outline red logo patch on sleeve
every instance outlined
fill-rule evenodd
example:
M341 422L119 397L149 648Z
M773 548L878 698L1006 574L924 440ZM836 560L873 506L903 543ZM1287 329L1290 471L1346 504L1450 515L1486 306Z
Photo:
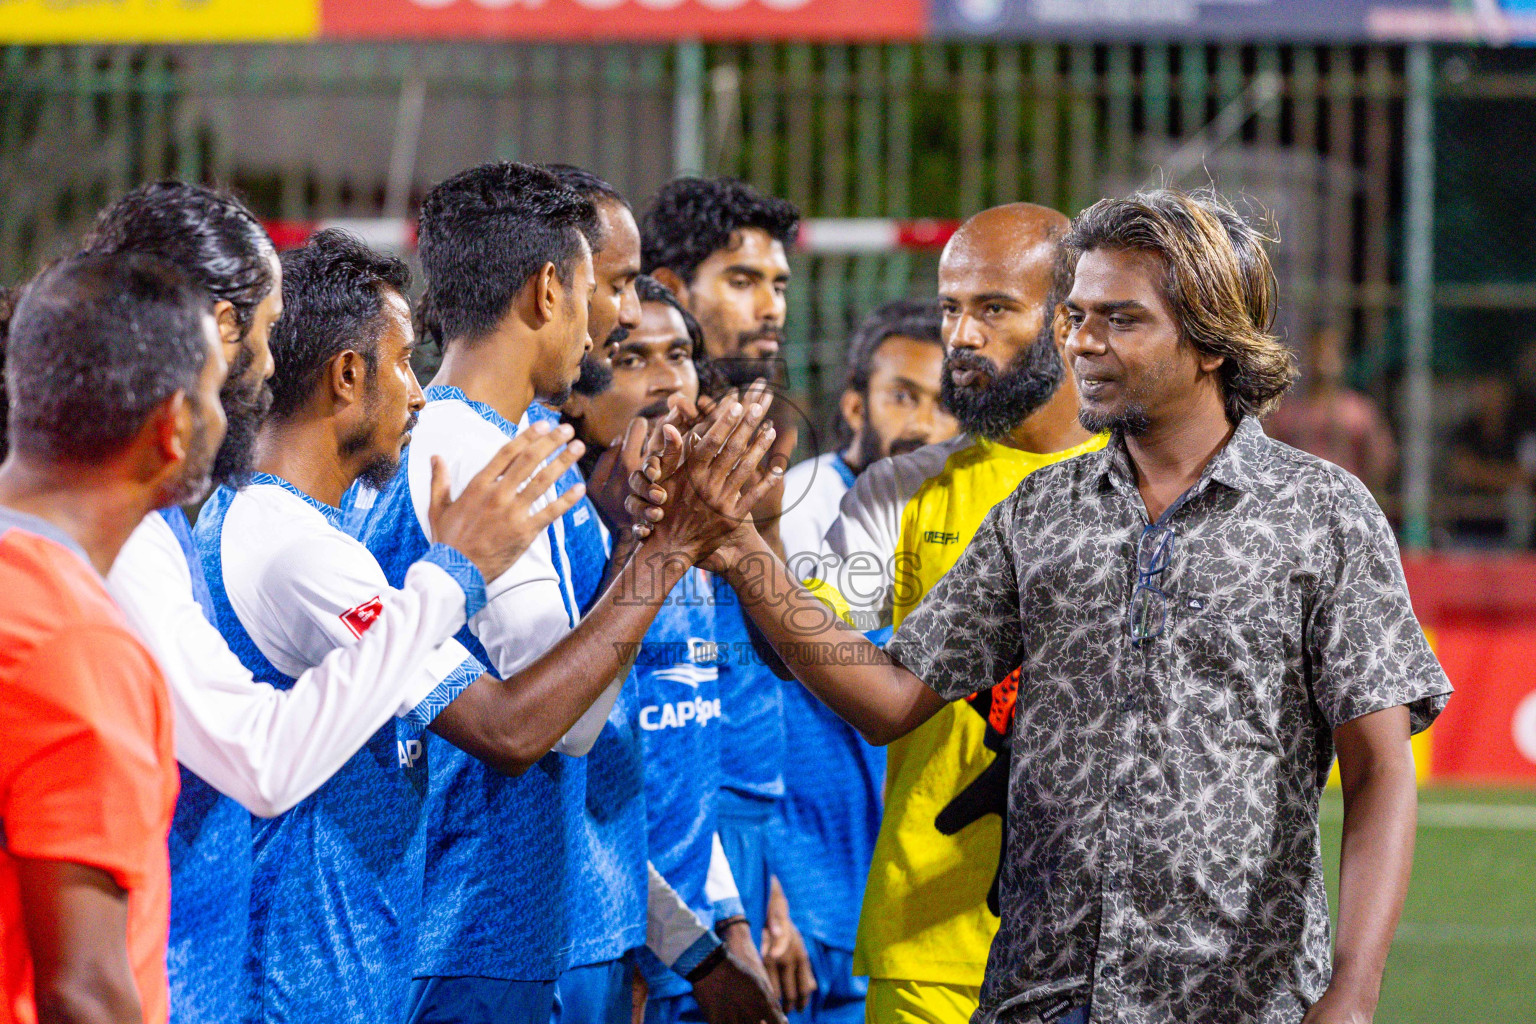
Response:
M340 614L341 620L356 637L361 637L377 620L382 613L383 606L381 597L375 597Z

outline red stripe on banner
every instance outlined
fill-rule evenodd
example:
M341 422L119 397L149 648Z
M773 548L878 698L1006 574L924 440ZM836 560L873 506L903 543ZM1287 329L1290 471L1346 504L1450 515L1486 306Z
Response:
M922 38L930 21L926 0L629 0L322 0L321 11L322 35L328 38L452 38L570 40L644 39L649 40L704 39L708 40L817 39L856 42Z
M903 249L931 249L942 248L959 228L961 222L953 220L933 220L898 221L897 239L899 247Z
M316 223L305 221L268 221L263 224L278 251L300 247L317 229Z

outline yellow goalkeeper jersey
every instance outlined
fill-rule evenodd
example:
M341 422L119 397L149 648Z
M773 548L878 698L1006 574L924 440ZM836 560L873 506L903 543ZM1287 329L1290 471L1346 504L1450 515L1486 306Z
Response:
M1017 672L990 691L950 705L923 726L888 747L886 806L863 903L854 965L856 975L979 987L998 922L994 887L1001 855L1001 812L1007 784L1005 745L1017 684ZM987 513L1034 470L1104 446L1103 434L1067 451L1039 455L966 435L874 464L857 479L827 535L815 566L796 568L812 578L809 585L857 627L867 631L898 625L960 556Z

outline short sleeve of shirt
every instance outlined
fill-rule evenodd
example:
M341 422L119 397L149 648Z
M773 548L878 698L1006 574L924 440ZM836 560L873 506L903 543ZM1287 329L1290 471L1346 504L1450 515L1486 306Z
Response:
M4 687L8 691L0 701L0 806L6 849L16 856L76 862L107 870L124 889L144 885L144 841L163 827L164 773L154 739L160 729L147 680L159 672L144 647L122 629L88 625L62 635L35 650L29 663Z
M1331 579L1325 579L1309 620L1309 653L1314 669L1314 699L1333 728L1362 716L1402 704L1409 708L1413 733L1426 729L1445 706L1452 688L1413 612L1395 538L1386 519L1362 485L1350 477L1339 497L1334 571Z
M952 701L992 687L1022 662L1022 635L1018 586L1005 527L1013 501L1005 501L990 511L959 560L929 592L918 607L904 619L885 651L942 697Z

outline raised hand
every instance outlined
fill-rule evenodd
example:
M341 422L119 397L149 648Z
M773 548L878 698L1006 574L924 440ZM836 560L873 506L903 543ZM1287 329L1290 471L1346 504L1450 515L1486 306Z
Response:
M645 420L637 418L631 422L626 434L609 447L598 459L588 479L587 493L602 515L606 523L616 535L630 530L635 526L635 519L627 509L625 499L630 495L630 478L642 468L649 429Z
M743 394L733 389L717 400L701 395L695 405L678 393L671 396L667 415L655 423L646 441L643 466L629 478L632 497L625 502L636 532L641 537L648 535L653 525L661 520L667 492L664 482L681 464L681 457L689 439L697 443L735 403L747 408L760 405L765 415L774 402L767 381L758 378ZM788 468L787 452L793 450L795 438L790 434L784 458L780 460L770 458L770 466L781 461L783 470ZM684 444L666 448L669 427ZM759 505L771 499L771 493Z
M657 460L659 490L664 491L659 509L662 514L660 522L652 521L651 549L680 555L695 563L703 559L727 536L750 520L750 511L782 474L784 469L762 465L775 437L772 425L763 425L767 407L761 402L744 409L739 401L725 402L713 423L701 437L692 431L686 438L670 423L664 426L663 449ZM649 482L649 473L640 474Z
M553 501L544 504L543 497L565 471L575 464L585 449L580 441L572 441L573 431L567 424L553 429L540 422L511 440L472 478L457 499L451 498L449 471L438 456L432 458L431 497L428 516L432 539L457 549L474 563L488 582L497 578L521 556L544 529L576 504L584 494L584 487L578 484Z

